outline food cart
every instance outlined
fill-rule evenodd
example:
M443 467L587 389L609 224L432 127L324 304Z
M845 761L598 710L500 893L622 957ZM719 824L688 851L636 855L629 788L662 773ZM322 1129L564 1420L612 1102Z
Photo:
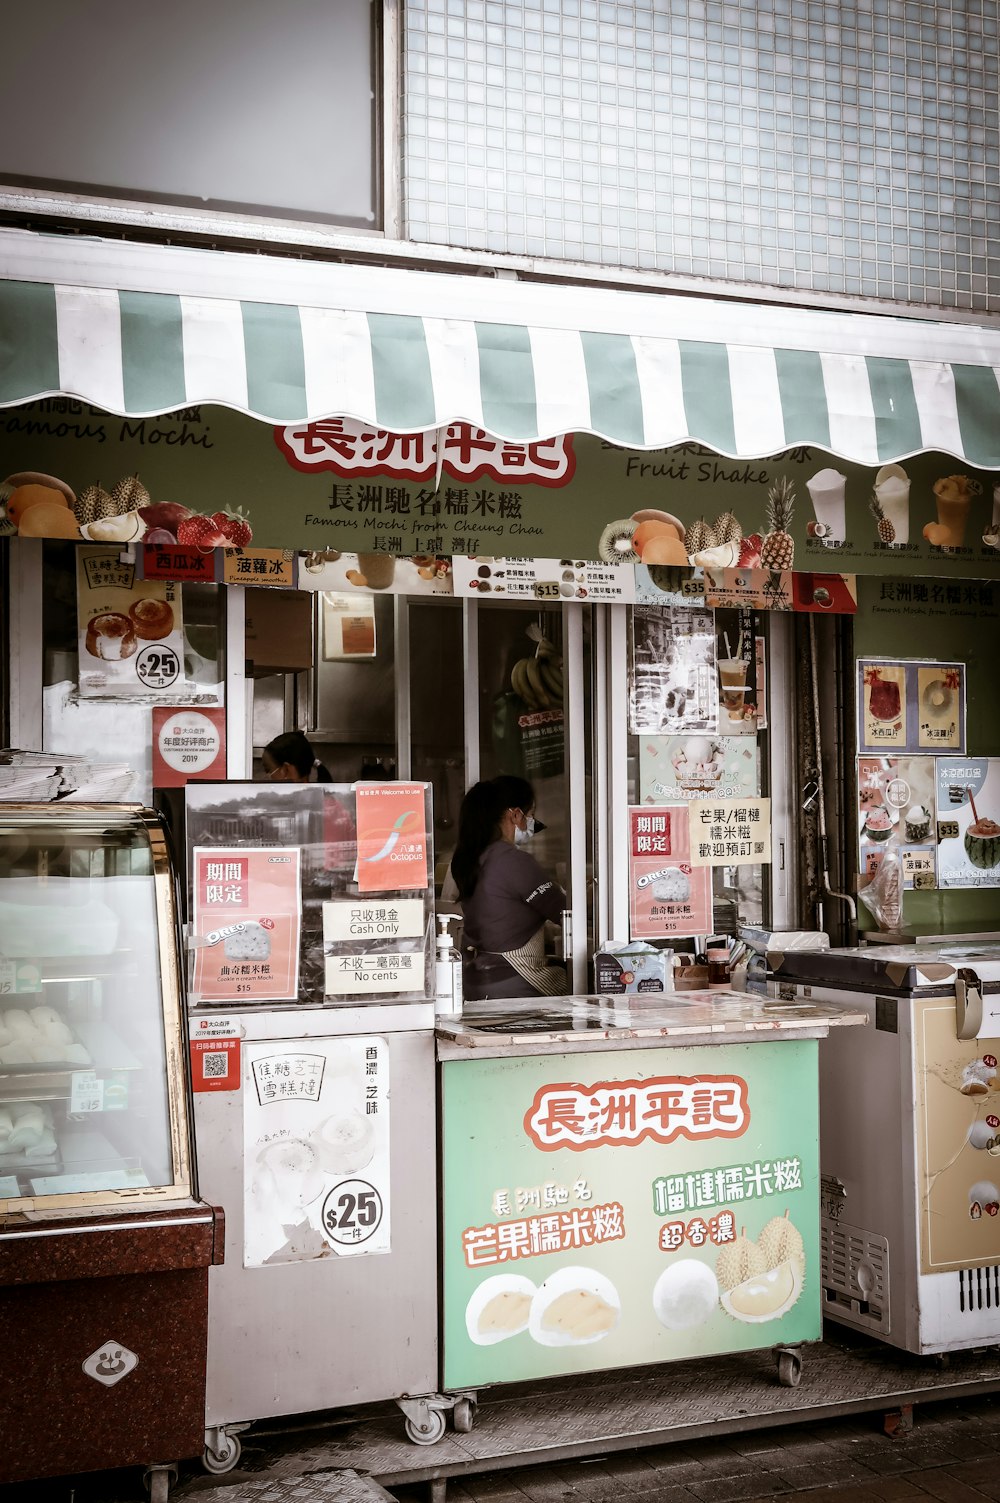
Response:
M325 1408L408 1397L434 1389L437 1375L436 1262L436 1155L430 870L430 801L426 784L191 784L186 791L185 820L188 883L189 1019L199 1170L205 1189L226 1208L227 1264L213 1271L210 1289L204 1461L209 1471L228 1472L240 1458L239 1432L253 1421Z
M781 1383L795 1386L801 1375L801 1345L821 1337L817 1054L828 1034L865 1022L862 1011L834 1004L788 1006L721 990L655 998L570 997L519 1003L437 1024L441 1103L443 1389L463 1396L455 1424L469 1424L475 1391L487 1385L772 1347Z
M174 887L163 828L155 815L131 806L0 805L0 1301L6 1355L0 1397L8 1438L0 1465L3 1483L127 1465L145 1465L153 1499L166 1499L173 1462L202 1450L209 1268L222 1260L222 1214L196 1197L190 1142Z

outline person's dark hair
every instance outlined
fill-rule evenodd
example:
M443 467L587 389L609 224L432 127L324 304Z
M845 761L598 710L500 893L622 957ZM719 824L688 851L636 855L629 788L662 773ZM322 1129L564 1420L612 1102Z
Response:
M324 765L316 759L314 752L304 733L300 730L293 730L277 736L265 746L264 751L277 767L287 763L291 764L303 779L307 779L316 763L316 782L333 782L332 775Z
M499 838L499 824L504 811L509 808L519 808L526 811L534 806L534 793L528 781L515 776L503 775L491 780L480 781L470 788L463 799L459 815L457 843L450 867L461 900L472 896L478 881L480 860L487 847Z

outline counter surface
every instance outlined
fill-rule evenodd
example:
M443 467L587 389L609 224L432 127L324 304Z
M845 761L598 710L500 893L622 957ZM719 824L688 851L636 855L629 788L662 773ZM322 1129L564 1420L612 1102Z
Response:
M790 1003L716 988L690 992L660 994L650 997L631 995L566 996L547 999L509 999L487 1007L471 1005L458 1017L437 1017L436 1026L439 1059L466 1057L471 1050L483 1053L559 1053L716 1043L742 1043L790 1038L824 1038L831 1027L866 1025L867 1012L844 1005L822 1002Z

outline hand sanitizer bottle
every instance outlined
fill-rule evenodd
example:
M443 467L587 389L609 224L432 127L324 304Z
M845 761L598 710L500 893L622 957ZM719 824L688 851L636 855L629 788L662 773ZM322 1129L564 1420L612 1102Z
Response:
M461 959L454 946L449 927L449 915L438 915L439 933L437 939L435 1006L436 1016L454 1016L461 1013L463 1000Z

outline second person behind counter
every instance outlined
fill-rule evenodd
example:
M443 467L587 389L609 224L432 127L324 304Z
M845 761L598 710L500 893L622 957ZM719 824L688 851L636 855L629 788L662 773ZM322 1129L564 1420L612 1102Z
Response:
M332 775L322 762L317 759L309 742L302 730L293 730L277 736L264 747L261 759L264 772L269 781L284 782L332 782Z
M566 895L523 846L535 830L533 789L525 779L506 775L475 784L466 795L460 810L458 840L450 868L463 910L464 928L462 948L464 997L470 1001L553 995L566 992L566 976L562 967L547 964L544 941L545 921L558 922L566 905Z

